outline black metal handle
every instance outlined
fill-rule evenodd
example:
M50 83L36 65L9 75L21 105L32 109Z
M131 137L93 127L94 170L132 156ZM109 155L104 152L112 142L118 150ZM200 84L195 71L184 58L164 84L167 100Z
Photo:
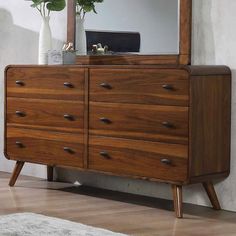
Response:
M174 87L172 85L168 84L164 84L163 86L162 84L162 88L168 90L174 90Z
M111 159L111 158L108 152L106 151L101 151L100 154L101 156L107 159Z
M24 146L21 142L17 141L15 143L17 147L21 148L25 147Z
M110 119L103 117L99 119L101 120L100 121L106 124L111 124L112 123Z
M20 111L16 111L15 114L20 117L25 117L26 115L24 112Z
M72 121L74 120L74 116L73 116L69 114L65 114L64 117L66 119Z
M70 88L74 88L74 85L73 84L69 82L65 82L64 85L65 87Z
M171 165L172 161L171 163L171 160L167 159L161 159L161 163L168 165Z
M112 86L110 84L106 83L101 83L100 86L106 89L112 89Z
M165 122L167 121L163 122L162 121L162 125L167 128L174 128L174 125L169 122Z
M26 84L22 81L18 80L14 83L16 83L16 85L20 86L24 86Z
M63 150L68 153L70 154L74 154L75 153L72 149L68 147L64 147Z

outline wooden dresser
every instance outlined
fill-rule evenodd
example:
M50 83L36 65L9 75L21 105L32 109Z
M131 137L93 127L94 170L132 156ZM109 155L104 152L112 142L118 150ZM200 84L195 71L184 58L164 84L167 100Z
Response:
M172 184L176 215L182 218L182 186L195 183L203 183L214 208L221 209L212 182L216 178L229 176L230 168L231 77L231 72L227 67L219 66L111 66L78 66L10 66L6 68L5 75L5 154L8 159L16 160L16 166L9 184L13 186L25 162L44 164L48 166L48 179L52 180L53 166L75 167L83 170L103 172L109 174L139 178L168 183Z

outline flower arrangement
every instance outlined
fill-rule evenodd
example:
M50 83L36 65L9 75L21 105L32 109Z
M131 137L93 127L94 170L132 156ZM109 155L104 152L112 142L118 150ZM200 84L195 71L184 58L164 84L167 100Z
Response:
M50 15L51 11L60 11L64 9L66 5L66 1L64 0L28 0L26 1L31 1L32 3L31 7L36 8L39 12L40 14L43 18L51 16Z
M92 11L97 14L95 7L96 2L97 3L101 3L104 1L102 0L76 0L76 14L80 16L81 19L85 19L84 18L86 14L87 13Z

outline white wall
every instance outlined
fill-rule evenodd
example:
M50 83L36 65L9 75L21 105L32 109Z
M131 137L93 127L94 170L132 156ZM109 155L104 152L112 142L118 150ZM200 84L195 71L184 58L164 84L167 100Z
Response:
M3 151L3 115L4 85L3 87L4 79L4 69L7 64L35 64L37 63L39 28L40 30L41 20L40 16L36 10L30 7L30 2L23 0L8 0L6 1L0 1L0 100L1 104L0 121L0 147ZM66 11L56 14L52 14L51 18L52 32L54 38L54 49L61 48L62 44L66 37ZM46 169L45 166L33 165L27 164L22 171L23 174L32 175L40 177L45 177L46 173ZM5 159L1 150L0 167L0 171L12 171L13 165L14 163Z
M236 6L236 0L193 0L193 5L194 11L193 18L193 64L224 64L231 67L233 74L233 91L232 114L232 150L231 175L227 180L216 182L216 188L223 208L226 209L236 211L236 186L235 182L236 176L236 95L236 33L235 28L236 16L235 12ZM27 5L23 0L20 4L14 0L9 0L0 4L0 42L1 102L2 106L0 119L1 123L1 133L3 133L3 68L6 64L13 63L36 63L38 30L40 25L40 19ZM166 198L172 199L169 185L153 183L129 179L114 177L109 177L101 175L80 173L76 171L60 171L60 179L75 181L79 179L80 182L106 188ZM204 205L208 205L209 203L203 190L200 185L187 187L184 192L184 201ZM65 14L57 14L52 20L54 37L60 40L65 39ZM45 175L45 168L33 167L27 170L23 168L23 173L41 176ZM10 171L9 161L6 161L2 155L0 159L0 170ZM3 145L3 139L1 134L1 149ZM27 43L27 48L23 43L25 39ZM11 21L11 15L15 17Z

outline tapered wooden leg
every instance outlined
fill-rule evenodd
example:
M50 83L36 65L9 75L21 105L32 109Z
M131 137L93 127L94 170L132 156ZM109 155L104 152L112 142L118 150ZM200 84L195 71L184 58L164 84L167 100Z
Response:
M53 170L54 170L52 166L47 166L47 180L50 182L54 181L53 180Z
M13 187L14 186L19 175L23 167L25 162L19 161L17 161L15 165L15 167L10 180L9 182L9 186Z
M221 207L216 194L214 187L212 182L204 182L203 185L206 191L211 203L213 207L213 209L217 210L221 210Z
M183 218L183 214L182 201L182 186L176 185L172 185L173 197L174 205L175 213L177 218Z

